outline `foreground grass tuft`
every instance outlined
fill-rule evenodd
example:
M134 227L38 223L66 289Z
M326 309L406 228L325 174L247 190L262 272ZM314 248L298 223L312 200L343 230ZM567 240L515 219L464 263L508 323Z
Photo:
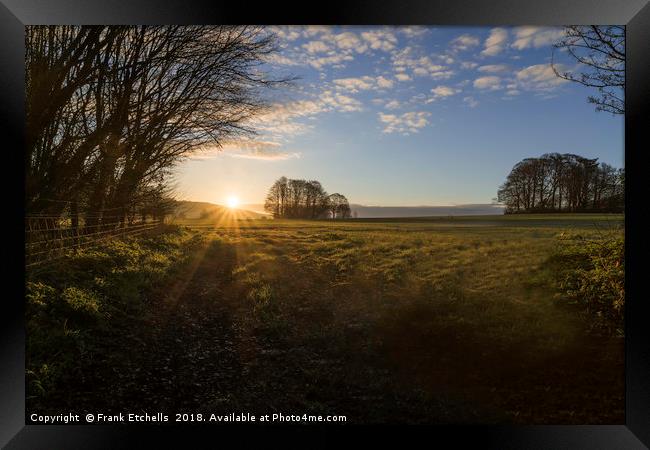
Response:
M570 304L578 306L588 317L594 330L623 335L624 331L623 325L625 297L625 253L624 238L621 233L610 232L589 237L574 233L561 235L561 244L550 260L554 267L561 299Z
M201 238L196 234L173 227L168 227L153 235L109 241L100 247L75 252L57 261L55 265L38 267L29 271L26 284L27 362L28 397L34 401L47 397L53 387L69 379L82 376L81 367L105 344L106 332L118 329L125 319L138 315L145 306L147 295L154 287L161 283L193 253Z

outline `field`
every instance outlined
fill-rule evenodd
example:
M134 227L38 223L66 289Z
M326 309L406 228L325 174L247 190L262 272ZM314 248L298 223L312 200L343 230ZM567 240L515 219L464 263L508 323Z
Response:
M624 371L623 338L590 332L589 319L564 302L554 282L551 258L566 233L597 237L605 233L621 233L622 216L564 214L331 221L232 220L215 223L187 220L159 236L133 242L128 239L118 246L126 257L110 260L119 270L105 268L115 246L74 255L57 267L64 275L35 271L29 275L32 329L58 329L62 349L56 358L45 355L49 340L29 334L28 365L30 369L28 408L61 412L74 405L76 410L199 412L232 413L345 414L349 423L403 422L416 423L496 423L611 424L624 422ZM81 315L64 322L46 322L38 310L73 284L82 291L70 305L97 292L92 321ZM121 276L121 290L106 290L106 278Z

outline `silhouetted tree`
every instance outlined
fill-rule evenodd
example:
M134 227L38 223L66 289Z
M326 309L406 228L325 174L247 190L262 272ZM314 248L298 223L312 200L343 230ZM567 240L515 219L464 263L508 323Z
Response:
M330 214L332 219L344 219L350 217L351 212L347 198L343 195L338 193L334 193L329 196L329 208Z
M577 211L622 211L624 207L624 170L615 168L605 163L598 164L596 159L585 158L577 155L552 153L543 155L538 158L527 158L515 165L498 192L498 201L506 205L506 213L526 212Z
M328 195L320 183L315 180L308 181L299 179L288 179L282 176L269 189L264 205L265 211L271 214L276 218L287 218L316 219L328 217L337 218L346 218L350 216L350 209L346 198L340 194Z
M266 198L264 207L265 211L271 214L275 218L285 217L287 213L286 205L287 201L287 191L288 179L283 176L275 182L269 190Z
M168 180L171 167L184 157L207 146L218 147L226 140L242 134L251 134L250 119L266 107L263 89L285 83L288 79L272 79L260 66L276 48L274 36L261 27L223 26L29 26L26 30L26 213L55 217L67 212L73 214L73 222L78 223L78 214L84 214L87 226L102 223L116 226L127 221L137 199L152 198L140 194L154 191Z

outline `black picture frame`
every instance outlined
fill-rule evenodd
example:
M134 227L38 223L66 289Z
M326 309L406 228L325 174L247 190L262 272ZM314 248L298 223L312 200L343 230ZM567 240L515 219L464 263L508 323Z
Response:
M5 157L9 157L2 179L5 184L6 240L1 272L7 276L3 291L2 348L0 355L0 444L8 449L113 448L148 445L152 439L168 444L183 443L184 448L193 448L191 441L207 438L207 447L225 443L225 433L243 445L256 435L273 436L290 429L293 437L302 437L306 432L319 434L318 442L342 428L336 427L318 428L309 426L248 428L215 426L176 427L25 425L24 246L19 236L23 236L23 178L21 170L24 123L24 26L35 24L244 24L342 24L433 25L475 25L480 26L592 24L626 24L627 36L625 137L626 195L626 425L540 426L413 427L394 434L396 442L417 438L433 444L450 439L454 448L468 445L491 448L512 449L633 449L650 447L650 351L648 301L645 297L643 259L648 253L648 242L643 233L648 220L648 208L642 203L645 184L643 157L647 145L643 137L648 127L650 88L650 6L646 0L581 0L568 3L562 0L548 0L541 2L508 0L470 1L385 0L380 3L364 0L279 5L275 2L256 5L240 2L227 4L212 0L0 0L0 113L5 130L2 141ZM382 438L396 429L391 427L371 428L346 426L344 431Z

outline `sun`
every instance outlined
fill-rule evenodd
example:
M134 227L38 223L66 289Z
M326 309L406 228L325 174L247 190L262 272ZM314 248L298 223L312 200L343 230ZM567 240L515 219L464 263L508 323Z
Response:
M232 209L236 209L239 204L239 199L235 196L231 196L227 198L227 206Z

